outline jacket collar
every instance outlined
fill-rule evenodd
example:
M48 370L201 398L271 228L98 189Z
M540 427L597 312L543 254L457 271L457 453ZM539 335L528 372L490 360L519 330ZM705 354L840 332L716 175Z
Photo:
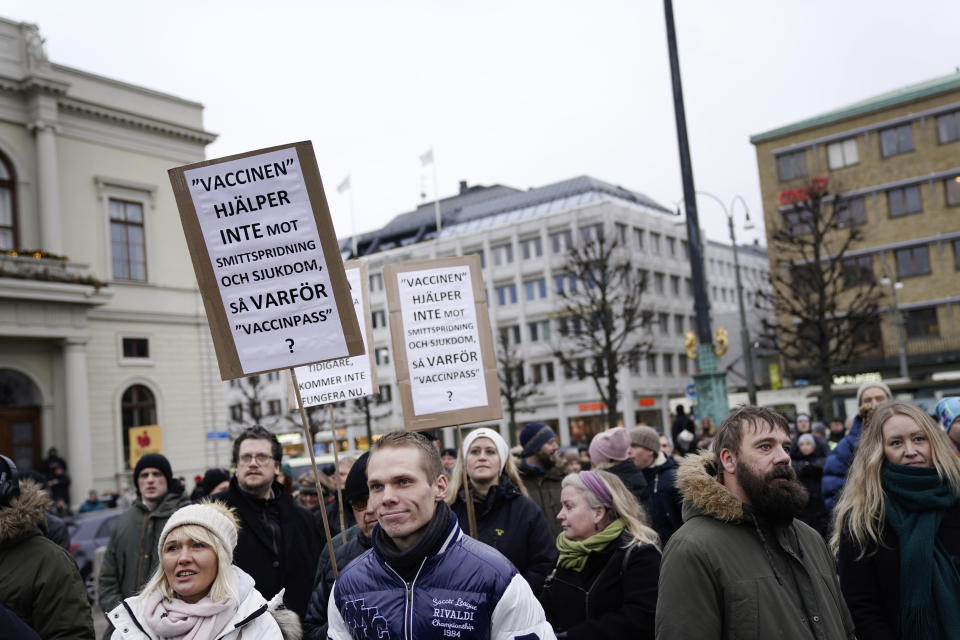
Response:
M0 509L0 545L33 533L40 534L41 527L45 527L45 511L50 502L48 497L37 484L28 480L20 481L20 496L11 501L10 506Z
M678 467L676 485L683 497L683 516L684 522L699 515L707 516L724 522L739 523L744 519L744 506L740 499L719 482L720 468L714 453L705 451L698 454L689 454Z

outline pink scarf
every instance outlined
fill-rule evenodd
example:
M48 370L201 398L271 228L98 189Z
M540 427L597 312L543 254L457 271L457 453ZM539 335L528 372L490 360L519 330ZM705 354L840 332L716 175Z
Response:
M236 611L236 604L231 597L218 602L212 601L208 595L196 603L190 604L178 599L173 600L166 598L158 589L144 599L144 608L147 626L162 640L205 640L215 638L229 621Z

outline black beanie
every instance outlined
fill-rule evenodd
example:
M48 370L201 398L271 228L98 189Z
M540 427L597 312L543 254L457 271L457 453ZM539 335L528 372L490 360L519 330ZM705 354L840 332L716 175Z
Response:
M134 484L138 497L140 493L138 479L140 474L144 469L151 468L157 469L165 476L168 486L168 492L174 488L173 482L172 469L169 462L166 457L161 454L155 453L148 453L141 457L134 468L133 479Z
M211 468L206 471L199 485L205 494L210 495L214 488L223 482L230 480L230 475L226 470L217 468Z
M348 503L357 498L369 495L369 491L366 476L366 469L369 456L369 451L360 456L351 468L345 481L342 493L344 501Z

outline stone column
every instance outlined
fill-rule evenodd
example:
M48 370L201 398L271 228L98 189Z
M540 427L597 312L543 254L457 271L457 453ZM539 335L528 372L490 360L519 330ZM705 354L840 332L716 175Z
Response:
M42 122L36 122L32 124L35 136L37 167L38 201L40 217L41 249L53 253L62 255L63 251L59 195L59 184L55 126Z
M91 434L91 429L87 374L86 340L69 338L63 341L65 389L65 410L68 466L71 479L71 501L76 504L93 485Z

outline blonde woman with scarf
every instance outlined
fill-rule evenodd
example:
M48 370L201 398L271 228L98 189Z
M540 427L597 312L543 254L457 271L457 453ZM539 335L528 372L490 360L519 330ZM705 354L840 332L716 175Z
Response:
M556 567L547 579L541 598L548 619L560 638L598 640L618 638L653 638L660 560L657 533L646 524L645 516L633 496L618 477L606 471L583 471L565 477L562 483L561 510L557 516L563 532L556 538L559 557Z
M299 621L295 613L282 608L282 590L269 604L257 590L251 577L232 563L233 552L237 543L238 521L232 510L219 502L206 502L180 508L169 518L159 538L159 566L140 594L126 599L107 615L115 630L111 640L254 640L298 640L301 634Z

